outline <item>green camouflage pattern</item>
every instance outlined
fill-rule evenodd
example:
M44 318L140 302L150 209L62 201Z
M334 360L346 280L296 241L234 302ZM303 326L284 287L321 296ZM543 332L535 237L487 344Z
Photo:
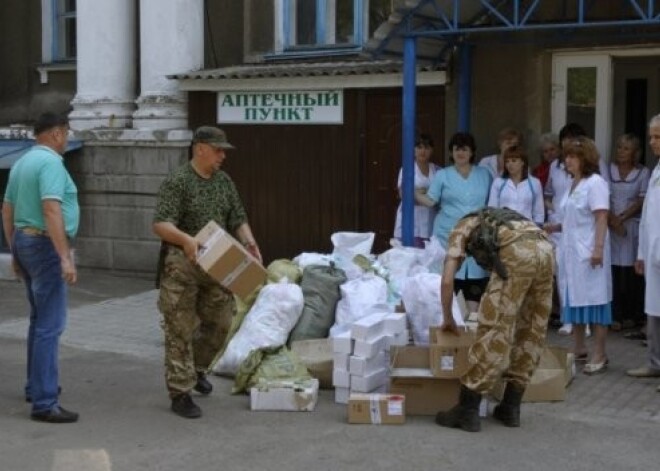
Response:
M469 352L470 367L461 379L462 383L471 390L482 393L489 392L500 377L523 388L527 386L533 373L537 366L545 343L546 331L552 303L552 291L554 264L553 247L543 232L525 227L522 233L504 227L500 229L500 241L507 240L508 244L500 247L499 258L509 274L506 280L493 271L480 305L476 340Z
M182 250L175 247L169 247L164 262L158 306L163 316L161 324L165 338L165 374L166 384L171 397L191 390L196 382L198 372L206 373L223 345L233 318L236 313L236 307L233 295L219 284L199 267L191 263L185 256Z
M240 225L247 222L247 216L236 188L230 177L224 171L218 171L209 179L202 178L196 174L189 162L169 175L160 187L154 218L154 222L170 222L182 231L190 235L196 235L209 221L213 220L226 230L233 233Z
M295 381L312 379L312 377L302 361L296 353L290 350L286 346L276 347L262 348L251 351L247 358L242 362L236 375L235 383L232 389L232 394L237 394L242 392L246 392L262 380L291 380Z

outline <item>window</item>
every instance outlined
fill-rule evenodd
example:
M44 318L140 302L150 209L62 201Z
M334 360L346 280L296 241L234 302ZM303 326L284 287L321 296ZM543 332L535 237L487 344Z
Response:
M284 49L309 46L360 46L367 40L364 36L365 26L365 8L369 5L369 0L283 0Z
M45 64L75 61L77 52L76 23L76 0L41 0L42 14L42 62Z

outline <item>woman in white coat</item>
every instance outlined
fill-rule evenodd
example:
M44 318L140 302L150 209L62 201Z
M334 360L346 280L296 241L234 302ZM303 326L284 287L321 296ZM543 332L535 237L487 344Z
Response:
M612 297L610 253L607 224L610 201L608 183L598 174L599 156L593 141L584 137L577 137L569 141L562 147L566 169L573 177L569 190L563 197L560 205L562 218L560 226L552 229L561 231L558 255L560 274L558 278L563 318L574 325L575 358L588 356L585 340L585 329L588 324L594 325L595 337L594 348L588 363L584 366L583 373L590 375L604 372L607 367L606 340L609 326L612 321L611 301Z
M422 133L418 137L415 143L415 160L414 187L416 192L421 191L425 192L429 187L439 167L430 161L433 151L433 139L427 134ZM424 248L424 242L429 240L432 233L433 224L436 213L436 208L424 206L415 201L414 212L414 246L420 248ZM394 231L394 237L400 240L402 236L402 206L400 202L397 210ZM402 172L400 169L397 184L399 196L401 198Z
M504 171L501 177L496 178L491 187L488 203L489 207L508 208L518 212L541 227L543 225L545 216L544 211L543 191L540 181L529 173L527 154L521 146L512 146L503 151L504 165Z
M652 173L643 207L639 230L639 240L638 259L635 263L635 269L640 274L644 274L646 279L645 310L647 317L647 330L648 358L647 365L627 371L628 375L635 377L660 377L660 292L657 288L660 284L660 217L660 161L654 169ZM660 158L660 113L650 120L649 129L649 142L652 150L656 157Z

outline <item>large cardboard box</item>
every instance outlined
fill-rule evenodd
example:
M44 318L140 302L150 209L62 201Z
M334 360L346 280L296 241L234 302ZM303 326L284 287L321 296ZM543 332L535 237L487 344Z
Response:
M383 424L388 425L401 424L405 423L405 407L406 399L403 395L383 394L361 394L351 393L348 404L348 423L355 424Z
M251 410L272 411L310 411L314 410L318 397L319 383L317 379L294 381L282 380L262 381L250 389L250 400Z
M440 327L434 326L430 328L430 338L429 352L430 358L430 368L434 376L442 378L458 378L469 368L468 354L470 346L475 342L475 333L469 330L461 331L459 336L446 332L441 331Z
M417 415L434 415L438 412L448 410L458 403L460 387L460 381L456 378L442 378L434 377L430 369L430 361L429 347L415 346L404 346L400 347L392 347L390 351L392 369L390 375L390 393L406 396L405 409L406 415L412 416Z
M522 399L523 402L546 402L561 401L565 400L566 392L566 388L573 379L575 366L574 361L574 357L566 348L557 346L546 346L543 352L538 366L533 375ZM501 380L493 389L490 394L501 401L505 385Z
M210 275L222 285L241 298L244 299L266 280L267 273L264 267L237 241L214 221L210 221L195 237L201 246L197 258L198 264Z

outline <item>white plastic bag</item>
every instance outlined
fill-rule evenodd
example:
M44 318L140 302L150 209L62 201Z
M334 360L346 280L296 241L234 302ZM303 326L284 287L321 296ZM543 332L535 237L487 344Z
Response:
M350 280L357 278L363 274L363 270L352 261L356 255L360 255L369 256L374 242L375 233L371 232L366 233L346 232L336 232L330 237L334 247L332 255L334 261L337 267L343 269L347 277Z
M291 331L296 324L302 312L304 303L302 291L299 285L286 282L265 285L262 289L254 304L246 316L238 331L229 343L223 355L212 368L213 373L232 376L236 374L240 365L247 357L252 350L268 347L277 347L285 344Z
M415 345L429 345L429 327L442 324L442 310L440 296L440 288L441 276L434 273L421 273L406 279L402 287L402 297L410 324ZM453 299L452 310L454 319L459 326L464 325L461 311L455 295Z
M442 273L446 252L442 246L438 238L433 235L428 242L425 242L425 246L424 253L421 259L424 266L432 273Z
M387 270L388 274L388 303L391 305L397 305L401 299L401 291L403 282L410 276L417 273L427 272L426 267L422 264L424 259L425 250L413 247L406 247L397 245L378 256L378 262L382 264Z
M310 252L312 253L303 252L291 260L298 265L302 270L309 265L320 265L329 266L333 259L332 255Z
M387 285L384 279L371 273L366 273L360 277L349 281L340 286L341 298L337 305L335 313L335 325L331 328L330 335L334 337L338 334L348 329L352 323L361 318L372 313L376 309L383 310L387 310Z

